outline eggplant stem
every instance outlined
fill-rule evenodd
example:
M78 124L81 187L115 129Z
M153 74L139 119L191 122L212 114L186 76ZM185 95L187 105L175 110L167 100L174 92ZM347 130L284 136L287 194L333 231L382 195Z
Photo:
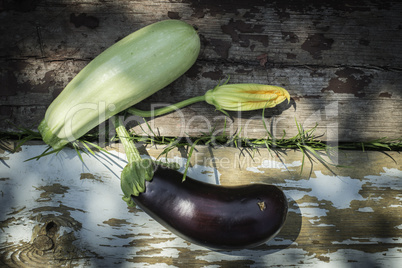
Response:
M130 163L141 160L141 157L139 152L135 145L132 141L130 137L130 135L123 123L120 117L115 117L114 124L114 126L116 130L116 132L122 143L127 157L128 162Z

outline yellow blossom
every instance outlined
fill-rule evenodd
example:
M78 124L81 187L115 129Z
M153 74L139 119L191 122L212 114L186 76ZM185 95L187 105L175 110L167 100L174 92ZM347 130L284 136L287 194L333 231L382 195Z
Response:
M290 95L285 89L277 86L258 84L224 84L206 92L205 97L205 101L210 104L215 106L217 110L238 111L247 111L274 107L285 100L290 100Z

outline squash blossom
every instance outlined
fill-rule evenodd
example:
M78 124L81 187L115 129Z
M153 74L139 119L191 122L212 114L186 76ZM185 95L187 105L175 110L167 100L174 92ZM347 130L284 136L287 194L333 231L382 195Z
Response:
M290 95L285 89L277 86L258 84L226 84L222 85L219 85L213 89L206 92L205 97L205 101L210 104L215 106L217 110L238 111L247 111L267 108L271 108L281 103L285 100L290 100Z
M229 79L222 85L218 85L213 89L209 90L203 95L190 98L175 104L151 111L145 111L130 107L127 111L134 115L146 117L160 116L195 103L205 101L209 104L213 105L220 111L229 116L226 111L247 111L274 107L285 100L290 100L290 95L285 89L277 86L258 84L227 84Z

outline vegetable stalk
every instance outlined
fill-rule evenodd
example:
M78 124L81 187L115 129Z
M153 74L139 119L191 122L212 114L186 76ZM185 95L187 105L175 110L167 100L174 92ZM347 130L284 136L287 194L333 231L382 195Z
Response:
M197 102L205 101L209 104L214 105L216 109L226 114L226 111L247 111L274 107L286 100L290 101L290 94L283 88L276 86L257 84L227 84L227 82L222 85L218 85L213 89L207 91L204 95L191 98L172 105L167 106L162 108L150 111L144 111L132 107L126 110L131 114L146 117L150 117L163 115Z
M134 203L131 198L131 195L137 196L141 193L145 191L145 181L152 181L154 171L153 166L153 161L150 159L142 159L135 145L131 139L129 134L121 119L116 117L114 121L116 132L123 146L128 160L128 164L124 168L121 175L121 188L123 192L124 196L121 198L130 206L134 206Z
M151 117L163 115L169 113L187 106L198 102L205 101L205 97L204 95L202 96L192 97L192 98L182 101L173 105L171 105L158 109L150 111L145 111L141 110L131 107L126 110L131 114L143 117Z
M141 160L141 157L136 147L132 141L130 137L130 135L126 128L123 124L121 118L115 116L114 121L115 119L114 124L116 132L124 148L127 159L129 163L130 163Z
M128 206L134 206L134 203L130 196L137 196L145 191L145 181L151 181L154 175L154 169L156 164L162 166L175 170L179 168L176 163L163 163L159 161L154 161L151 159L143 159L131 138L129 133L120 118L117 116L113 122L115 127L116 132L124 148L127 157L128 163L123 169L121 176L121 187L123 194L122 199L126 202Z

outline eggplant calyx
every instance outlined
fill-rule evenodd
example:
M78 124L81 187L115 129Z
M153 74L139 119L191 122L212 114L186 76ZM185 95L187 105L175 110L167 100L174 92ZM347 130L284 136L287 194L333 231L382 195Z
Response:
M121 175L121 188L124 195L122 199L127 202L128 206L135 206L131 199L131 195L137 196L145 191L145 181L151 181L153 177L154 171L154 165L152 159L143 159L134 161L127 164L124 168Z
M142 159L138 150L134 144L130 136L121 119L117 117L114 121L116 132L121 141L127 156L128 164L124 168L121 174L121 187L123 194L123 200L131 207L136 206L132 200L131 196L138 196L145 191L145 181L151 181L154 175L154 171L157 165L159 166L177 169L180 167L175 163L164 163L146 158L147 159Z
M153 163L151 159L142 159L130 136L121 119L121 118L116 117L114 121L116 132L118 136L121 140L127 156L128 164L124 168L121 175L121 188L124 195L122 199L130 206L135 206L131 199L131 195L137 196L141 193L145 191L145 180L152 180L154 172L154 167Z

